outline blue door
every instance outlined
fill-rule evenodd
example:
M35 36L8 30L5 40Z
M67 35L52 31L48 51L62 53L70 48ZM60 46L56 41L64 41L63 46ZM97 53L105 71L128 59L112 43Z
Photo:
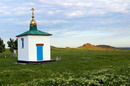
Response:
M38 61L43 60L43 45L37 45L37 59Z

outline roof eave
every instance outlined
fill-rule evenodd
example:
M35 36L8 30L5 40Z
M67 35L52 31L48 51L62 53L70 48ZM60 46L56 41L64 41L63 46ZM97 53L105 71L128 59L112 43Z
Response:
M29 35L34 36L52 36L52 34L46 34L48 35L40 34L26 34L24 35L18 35L15 37L27 36Z

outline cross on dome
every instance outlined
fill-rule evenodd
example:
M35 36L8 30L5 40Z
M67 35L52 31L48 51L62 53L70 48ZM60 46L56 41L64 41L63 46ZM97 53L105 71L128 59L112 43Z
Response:
M35 9L34 8L30 9L32 10L32 18L34 18L34 13Z

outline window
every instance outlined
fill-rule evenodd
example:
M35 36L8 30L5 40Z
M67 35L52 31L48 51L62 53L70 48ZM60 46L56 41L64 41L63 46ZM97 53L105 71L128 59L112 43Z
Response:
M24 38L21 38L22 46L23 49L24 47Z

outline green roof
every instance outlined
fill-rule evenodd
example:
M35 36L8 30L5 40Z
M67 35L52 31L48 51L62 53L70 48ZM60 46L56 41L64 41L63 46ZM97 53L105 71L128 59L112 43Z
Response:
M38 30L37 29L37 25L30 25L30 30L16 36L17 37L28 35L41 35L48 36L52 35L52 34Z

